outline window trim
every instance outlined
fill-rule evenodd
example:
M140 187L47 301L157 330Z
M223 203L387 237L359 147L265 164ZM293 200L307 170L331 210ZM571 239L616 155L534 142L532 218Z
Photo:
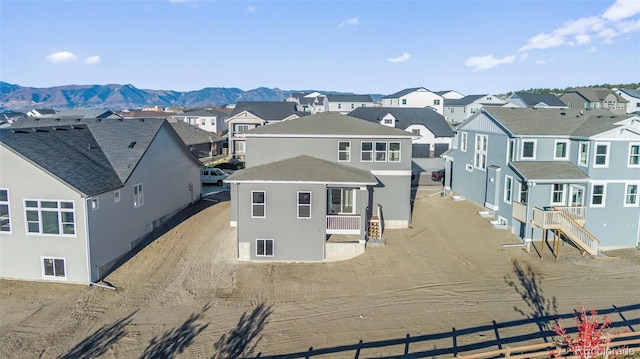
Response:
M513 177L509 175L505 175L504 190L503 197L503 201L508 204L512 204L513 197L513 193L514 185ZM509 186L507 186L507 183L509 183Z
M275 249L275 240L271 238L256 238L255 247L255 256L258 257L274 257ZM263 249L263 253L265 254L259 254L258 250L260 241L264 241L264 243L262 247ZM271 254L267 254L267 242L271 240Z
M120 190L116 190L115 192L114 190L114 203L116 203L120 202L121 198L121 195Z
M589 161L589 155L590 143L587 141L580 141L578 145L578 155L577 162L578 166L587 167L588 167ZM584 153L585 157L584 162L581 161L581 154ZM584 145L584 152L582 152L582 148Z
M401 162L401 142L399 141L389 141L387 145L387 158L388 162ZM398 145L398 149L397 151L392 151L391 149L391 145L397 143ZM398 156L397 155L398 160L392 160L391 153L393 152L393 153L397 152Z
M487 154L488 152L488 135L484 134L475 134L474 158L474 168L481 170L486 171L488 158ZM477 163L480 161L478 156L482 156L480 158L484 158L484 162L483 160L482 163ZM485 139L480 141L479 139ZM480 144L480 149L478 148Z
M234 141L234 150L236 154L245 154L246 152L246 141L244 140L238 140ZM239 150L238 148L240 143L242 143L242 150Z
M99 199L98 197L94 197L90 199L90 207L92 211L95 210L99 209ZM95 207L94 205L95 202Z
M337 157L338 162L350 162L351 154L351 141L338 141L338 159ZM341 144L343 144L344 143L348 144L347 145L347 149L345 150L341 150ZM341 161L340 156L343 153L346 153L346 159Z
M570 147L570 141L565 139L557 139L554 142L553 160L567 160L569 159ZM559 143L564 143L565 145L565 155L561 157L557 157L557 147Z
M373 150L374 152L374 157L373 155L374 162L388 162L388 153L387 155L388 149L388 142L384 141L375 141ZM384 144L385 147L383 151L376 148L378 148L378 144ZM382 160L378 160L378 156L377 156L379 153L384 154L384 159Z
M507 164L516 160L516 140L512 138L507 140L507 145L506 162Z
M608 168L609 163L610 151L610 143L608 142L596 142L594 145L593 167L594 168ZM598 156L597 151L599 146L604 146L606 147L605 162L604 164L597 164L596 162L598 158Z
M139 183L133 186L133 202L134 208L138 208L144 205L144 192L143 183ZM140 188L138 190L138 194L136 194L136 188Z
M64 257L55 257L41 256L40 258L41 270L41 278L47 280L53 280L66 281L67 279L67 275L66 258ZM54 261L54 267L53 265L54 272L55 274L55 261L58 260L63 260L64 276L57 276L54 274L53 276L45 274L45 259L50 259Z
M29 236L45 236L68 237L77 237L77 221L75 201L71 200L39 199L33 199L29 198L23 200L25 220L25 234ZM48 208L44 207L45 212L56 212L58 215L59 232L57 234L51 233L43 233L43 226L41 202L56 202L58 203L56 208ZM68 234L64 233L64 225L72 222L63 222L61 212L72 213L73 217L73 234ZM29 232L29 223L33 223L35 221L29 221L27 213L29 211L37 211L38 215L38 232ZM27 202L38 202L38 207L27 207ZM71 203L73 208L62 208L61 203Z
M640 168L640 142L630 142L629 145L628 157L627 166L629 168ZM632 155L638 157L638 164L631 164L631 161ZM637 154L632 154L631 151L634 146L637 146L638 148L639 153Z
M467 164L469 163L465 164L465 170L469 172L473 172L473 171L474 168L472 164Z
M557 205L564 206L566 202L566 195L567 185L563 183L552 183L551 186L551 193L550 204L553 205ZM558 202L554 201L554 195L556 192L555 188L557 185L562 186L561 189L561 201Z
M466 132L461 132L461 145L460 145L462 153L463 152L467 152L467 147L468 133Z
M361 154L360 158L361 162L373 162L374 160L374 142L372 141L362 141L361 143L361 147L360 154ZM366 143L371 144L371 150L366 150L368 151L363 150L363 145ZM370 160L364 160L363 158L363 154L365 153L370 153Z
M310 191L297 191L296 196L297 207L295 208L297 209L296 216L297 214L297 219L311 219L312 217L312 192ZM309 202L308 204L304 204L300 203L300 194L302 193L308 193L309 195ZM300 214L300 208L302 207L308 207L309 209L309 215L306 217L301 217Z
M266 191L264 190L252 190L250 199L251 203L251 218L266 218L266 211L267 207L266 206L267 202L266 195ZM263 207L263 214L262 216L258 216L254 215L254 205L262 205ZM263 193L263 203L254 203L254 193L258 193L259 192Z
M0 188L0 191L6 191L7 200L5 201L0 201L0 205L6 205L7 207L7 218L6 218L8 222L8 231L2 231L0 226L0 233L10 234L12 233L11 218L11 211L10 200L9 189L7 188Z
M536 159L537 151L537 139L523 139L520 154L520 159L530 159L534 160ZM529 142L533 143L533 152L531 157L525 157L524 155L525 147L525 143L527 143Z
M623 201L623 206L626 207L639 207L640 205L640 182L625 182L624 196ZM630 186L636 186L635 201L635 203L628 204L627 202L627 198L629 194L628 191Z
M607 182L592 182L590 185L589 207L598 208L604 208L606 204L607 186ZM595 186L603 186L602 200L602 204L595 204L593 203L594 195L594 190Z

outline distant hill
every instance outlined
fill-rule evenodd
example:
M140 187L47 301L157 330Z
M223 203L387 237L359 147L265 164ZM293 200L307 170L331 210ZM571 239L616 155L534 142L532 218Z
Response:
M230 88L210 87L195 91L181 92L169 90L159 90L139 89L130 84L122 85L117 84L101 85L71 85L43 88L25 87L0 81L0 111L24 111L36 108L51 108L56 109L73 108L106 109L118 110L127 109L134 109L153 106L173 106L194 107L217 106L235 103L239 101L283 101L294 91L285 91L277 88L271 89L262 87L246 91L236 88ZM381 95L371 95L374 100L379 99Z

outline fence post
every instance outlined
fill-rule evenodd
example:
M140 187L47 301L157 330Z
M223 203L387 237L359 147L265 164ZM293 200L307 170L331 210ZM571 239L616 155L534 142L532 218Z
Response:
M313 347L309 347L309 349L307 355L306 354L305 359L309 359L313 350Z
M407 334L406 336L406 340L404 352L404 356L405 358L407 357L409 353L410 335L411 334Z
M456 330L454 326L452 329L452 335L453 347L453 351L454 357L457 357L457 345Z
M356 353L354 359L359 359L360 352L363 344L363 340L359 340L358 347L356 351Z
M494 331L497 343L497 346L499 350L503 349L500 336L499 335L498 326L496 321L495 320L491 321L493 322Z

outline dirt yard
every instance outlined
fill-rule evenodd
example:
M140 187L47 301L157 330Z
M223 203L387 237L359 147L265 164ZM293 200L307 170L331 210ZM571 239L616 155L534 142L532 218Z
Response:
M311 264L289 263L262 264L240 263L235 260L234 232L229 226L229 202L201 202L190 210L179 224L166 229L156 239L105 279L118 290L64 284L0 281L0 358L175 358L231 358L247 356L292 357L313 347L311 354L324 358L354 358L362 339L361 357L403 356L407 334L415 340L407 350L416 357L448 357L464 349L496 349L498 345L543 341L537 320L545 321L549 316L562 315L565 325L572 325L573 310L581 305L609 313L617 329L640 329L640 250L633 249L610 252L605 260L582 257L576 249L564 244L559 259L554 259L548 248L542 261L533 249L529 253L518 247L502 248L502 244L519 242L510 232L495 229L475 212L482 209L469 201L457 202L438 196L428 196L434 191L417 192L412 229L385 231L386 247L368 247L366 253L349 261Z

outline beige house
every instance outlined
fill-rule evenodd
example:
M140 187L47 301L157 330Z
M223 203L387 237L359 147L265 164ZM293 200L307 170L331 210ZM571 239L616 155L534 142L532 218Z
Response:
M623 114L627 113L627 105L628 101L610 89L604 88L575 88L577 89L570 90L561 95L559 98L571 108L598 109L606 109L616 114Z

